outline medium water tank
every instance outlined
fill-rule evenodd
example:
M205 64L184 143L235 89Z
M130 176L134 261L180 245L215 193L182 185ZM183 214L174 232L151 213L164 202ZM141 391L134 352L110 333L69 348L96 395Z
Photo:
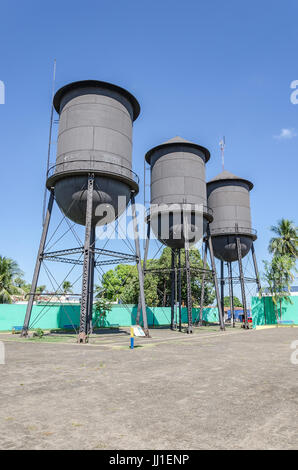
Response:
M132 124L140 112L140 106L136 99L127 91L113 84L92 80L69 83L57 91L54 98L54 107L60 116L59 125L56 164L49 172L47 183L48 188L54 188L56 201L64 214L78 224L85 225L87 193L86 186L88 172L94 174L93 210L92 225L101 225L104 214L98 211L98 206L103 204L113 208L116 216L121 214L125 209L130 198L131 190L137 193L139 188L137 178L132 169ZM122 207L118 207L118 196L122 196Z
M183 248L185 236L183 229L183 213L187 215L187 223L192 232L190 243L195 243L201 238L206 228L207 220L212 220L211 212L207 208L207 203L205 173L205 163L210 159L210 154L207 149L197 144L188 141L180 137L175 137L164 143L153 148L147 152L145 158L151 167L151 201L150 214L151 226L154 234L161 242L173 248Z
M227 171L224 171L207 183L208 206L213 210L213 221L210 225L210 229L213 243L214 255L219 259L229 262L238 260L236 242L236 235L240 237L241 249L242 258L248 253L254 240L257 238L255 230L251 228L250 191L254 185L248 180L238 177Z

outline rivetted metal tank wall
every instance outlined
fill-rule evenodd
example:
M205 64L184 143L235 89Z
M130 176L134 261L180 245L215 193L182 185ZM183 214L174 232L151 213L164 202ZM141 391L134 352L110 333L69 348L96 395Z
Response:
M132 171L132 123L138 117L140 110L138 102L129 92L115 85L98 81L88 80L69 84L59 90L54 97L54 107L60 115L56 164L48 179L47 186L55 188L55 197L60 208L69 218L80 224L85 225L86 201L86 190L82 189L86 181L86 175L91 172L95 175L93 208L94 210L92 224L100 224L101 216L97 216L97 209L99 204L110 204L115 210L115 215L119 214L118 203L118 195L127 199L120 212L124 210L129 200L131 190L139 191L136 176Z
M251 220L250 197L249 191L253 188L253 184L249 181L238 177L225 170L212 180L207 183L208 206L213 210L213 221L210 226L215 257L225 261L237 261L236 235L240 236L241 250L242 258L248 253L251 247L252 243L256 238L256 234L252 227Z
M202 232L205 228L207 219L211 220L212 218L206 207L207 203L205 173L205 163L210 159L210 154L207 149L197 144L188 141L180 137L176 137L148 151L145 157L151 168L151 226L156 237L165 244L174 248L180 248L184 246L182 204L191 205L189 211L191 229L195 230L195 214L198 206L202 207L199 211L202 217L198 219L202 225L202 230L198 230L198 235L202 237ZM161 225L165 219L169 219L169 236L165 237L161 236ZM168 205L172 206L177 205L176 209L168 209ZM198 239L194 239L191 243L195 243Z

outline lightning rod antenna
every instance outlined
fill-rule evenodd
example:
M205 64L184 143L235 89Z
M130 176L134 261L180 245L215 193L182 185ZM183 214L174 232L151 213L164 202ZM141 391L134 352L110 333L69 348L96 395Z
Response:
M52 89L51 102L50 123L49 132L48 151L47 160L46 179L47 179L49 168L50 163L51 147L52 134L53 120L53 114L54 110L53 101L55 88L56 68L56 59L54 59L53 72ZM43 226L44 224L46 207L47 193L47 188L45 188L43 204L42 223Z

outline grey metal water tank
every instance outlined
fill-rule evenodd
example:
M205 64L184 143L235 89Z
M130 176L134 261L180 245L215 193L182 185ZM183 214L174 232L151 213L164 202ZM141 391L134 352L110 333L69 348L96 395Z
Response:
M103 204L109 205L114 208L116 216L121 214L129 201L131 191L139 192L138 179L132 169L132 124L140 112L140 106L134 96L124 89L109 83L93 80L87 80L70 83L58 90L54 98L54 107L60 115L58 137L56 164L49 172L47 183L47 188L54 188L56 201L64 214L78 224L85 224L87 190L86 190L87 173L93 173L95 177L94 184L93 212L92 225L100 225L104 215L98 213L98 205ZM123 196L124 204L118 209L118 196Z
M236 235L240 237L241 249L242 258L248 253L251 248L252 242L257 238L256 231L252 229L250 203L250 191L254 185L248 180L238 177L227 171L224 171L207 183L208 206L213 210L213 221L210 225L210 229L213 243L214 255L219 259L232 262L237 260Z
M211 212L207 208L207 203L205 173L205 163L210 159L210 154L207 149L195 143L186 140L180 137L175 137L164 143L153 148L147 152L145 158L151 167L151 201L150 214L151 226L155 236L166 245L176 248L184 248L183 219L183 207L188 216L188 223L193 233L192 244L197 242L202 236L206 228L207 220L212 220ZM167 227L166 234L162 233L162 227Z

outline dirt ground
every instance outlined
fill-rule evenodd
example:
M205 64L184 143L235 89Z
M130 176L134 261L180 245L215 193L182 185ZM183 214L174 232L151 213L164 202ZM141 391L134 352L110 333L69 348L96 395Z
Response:
M76 344L74 337L43 338L39 341L21 340L18 335L0 334L0 340L5 343L6 363L0 366L0 449L256 449L298 449L298 366L291 363L291 343L298 339L298 328L276 328L265 330L228 330L222 334L216 328L195 330L193 336L167 330L153 330L151 339L136 339L137 348L129 350L129 333L125 330L97 335L88 346Z

